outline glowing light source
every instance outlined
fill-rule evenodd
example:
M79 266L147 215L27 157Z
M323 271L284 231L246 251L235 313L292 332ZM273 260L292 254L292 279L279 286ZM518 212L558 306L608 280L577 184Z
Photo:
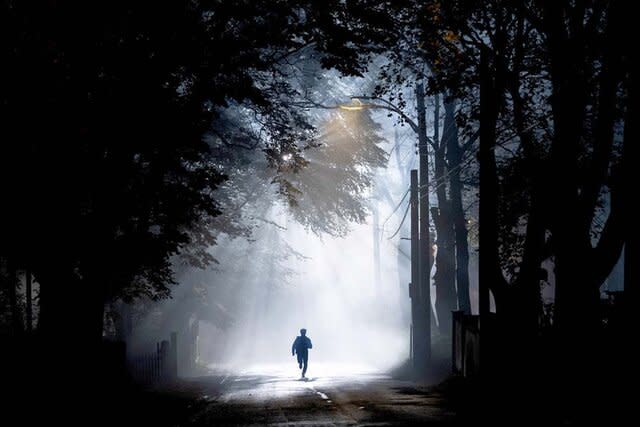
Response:
M363 104L361 100L357 98L352 98L352 104L345 104L339 105L339 108L343 110L350 111L360 111L368 107L366 106L368 105Z
M287 153L283 155L282 156L282 160L286 162L291 161L293 157L291 153Z

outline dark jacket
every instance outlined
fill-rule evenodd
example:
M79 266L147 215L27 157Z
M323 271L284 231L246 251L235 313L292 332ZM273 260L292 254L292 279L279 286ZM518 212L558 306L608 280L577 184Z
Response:
M298 336L294 341L292 347L292 354L304 354L308 352L308 349L312 349L312 343L310 339L306 336Z

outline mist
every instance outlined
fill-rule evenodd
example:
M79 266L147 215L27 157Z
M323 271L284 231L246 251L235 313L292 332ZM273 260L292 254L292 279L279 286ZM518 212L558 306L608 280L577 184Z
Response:
M0 375L11 412L0 421L25 425L52 424L55 406L65 424L88 424L83 412L99 414L102 424L153 425L428 425L513 424L552 425L615 424L633 410L627 391L636 387L629 338L635 330L639 283L638 240L633 210L638 181L638 77L632 2L615 1L370 1L179 0L168 2L3 2L0 95L4 136L0 149L0 345Z
M286 221L286 216L273 213L269 219L285 225L286 229L264 230L266 238L253 242L240 263L245 266L237 279L238 290L244 295L231 326L223 333L211 324L201 325L199 344L204 363L236 367L268 363L291 363L291 345L300 328L306 328L314 346L311 352L311 370L315 362L351 364L381 369L389 368L408 357L409 315L409 301L406 290L397 285L397 266L395 254L391 246L381 246L381 279L378 284L374 279L374 259L371 251L373 235L370 224L355 225L347 238L317 236L291 221ZM228 280L229 270L210 271L203 279L211 285L210 297L225 304L223 292L216 285ZM272 247L284 244L296 248L298 255L284 259L278 267L272 265L278 261ZM288 276L284 279L258 267L264 264L288 270ZM224 257L227 245L220 245L214 249L214 256Z

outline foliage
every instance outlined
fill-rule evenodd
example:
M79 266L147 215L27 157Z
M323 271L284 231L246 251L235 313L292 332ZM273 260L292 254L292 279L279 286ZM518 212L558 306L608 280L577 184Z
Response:
M356 50L345 44L345 37L362 38L367 25L350 6L335 0L329 7L308 1L206 1L148 2L6 2L2 7L1 89L4 141L0 153L0 193L6 206L12 206L1 226L0 254L22 267L29 265L45 286L62 286L66 278L105 282L106 298L148 296L154 298L169 296L172 256L182 251L189 263L204 265L212 261L206 250L216 239L210 226L221 209L214 193L226 178L204 136L209 131L220 133L220 110L233 105L243 106L259 124L265 154L273 167L282 167L282 153L299 151L298 145L310 128L298 112L285 103L294 92L281 75L280 64L300 49L314 44L323 65L339 68L343 73L357 75L366 69L367 50Z

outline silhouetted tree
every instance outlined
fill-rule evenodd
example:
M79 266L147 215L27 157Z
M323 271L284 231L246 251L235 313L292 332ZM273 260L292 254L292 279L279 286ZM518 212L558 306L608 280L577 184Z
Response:
M433 220L435 226L437 239L437 251L435 259L436 272L434 276L434 282L436 290L436 302L435 307L438 318L440 334L446 337L450 337L452 328L451 323L452 317L451 313L457 309L456 280L456 266L454 224L451 195L449 187L450 180L447 159L448 140L455 129L456 124L449 119L445 119L442 139L440 135L440 96L436 95L435 99L434 120L434 134L432 142L435 169L434 176L435 190L438 202L437 207L431 208Z
M278 65L301 49L312 44L322 53L321 63L350 75L363 72L369 51L346 47L343 40L370 38L369 25L339 1L328 7L311 2L174 2L167 4L146 1L133 3L116 1L79 4L68 2L7 3L2 6L2 71L2 117L6 137L0 153L0 192L10 208L2 224L0 253L20 268L29 267L41 285L39 332L51 336L68 336L72 342L95 341L101 337L104 302L123 294L167 297L172 280L171 257L189 247L191 262L210 262L206 249L214 240L210 229L196 225L212 220L220 211L213 194L224 178L204 137L221 108L235 102L253 110L265 133L265 155L275 168L284 163L282 153L299 151L298 145L308 127L286 101L293 89L280 77Z

